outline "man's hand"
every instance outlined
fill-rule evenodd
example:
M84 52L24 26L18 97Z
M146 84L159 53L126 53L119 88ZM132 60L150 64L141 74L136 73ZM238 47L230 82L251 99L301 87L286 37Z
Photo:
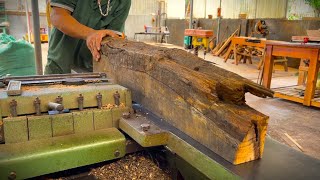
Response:
M87 47L88 47L92 54L94 59L97 61L101 60L100 59L100 53L99 53L101 45L101 40L102 42L103 37L110 36L116 38L114 37L119 37L118 35L113 32L109 30L94 30L87 36L86 41Z
M75 18L71 16L71 12L65 9L57 7L53 7L51 13L51 21L53 26L54 26L62 32L72 37L86 40L87 47L88 47L92 54L94 59L96 59L96 61L99 61L100 57L100 52L99 54L102 38L106 36L116 37L120 37L118 35L113 32L109 30L95 30L89 27L83 25L78 22Z

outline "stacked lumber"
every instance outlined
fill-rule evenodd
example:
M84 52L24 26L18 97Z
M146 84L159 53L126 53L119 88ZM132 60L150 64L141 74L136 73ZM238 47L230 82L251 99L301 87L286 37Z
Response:
M236 55L235 60L237 65L242 59L244 64L248 58L250 64L252 64L252 59L253 57L257 57L261 58L262 57L264 53L264 49L262 48L250 46L242 45L236 45L234 55Z
M264 49L262 48L249 46L241 45L237 45L236 48L236 54L238 54L242 56L255 57L262 57L264 53Z
M217 43L216 49L215 47L212 51L212 54L216 56L224 56L224 55L227 51L231 45L232 44L231 41L232 43L232 38L238 36L240 29L238 29L233 33L225 40L218 44Z
M240 45L236 47L237 52L240 54L244 54L246 56L257 56L261 57L263 53L263 49L249 46L244 46Z
M94 62L94 72L106 72L114 82L124 86L131 90L133 100L139 103L166 121L233 164L239 164L261 158L262 157L268 121L268 117L246 105L245 100L245 93L248 92L261 97L273 96L273 92L257 84L238 75L218 67L206 61L183 50L158 47L139 42L135 42L122 39L115 39L108 37L103 40L101 50L102 53L100 62Z
M262 48L258 48L254 47L251 52L251 55L254 56L262 57L264 53L264 49Z
M246 62L247 58L251 64L252 62L252 57L256 57L260 59L260 65L263 61L263 58L265 50L265 45L266 39L247 37L233 37L231 41L232 41L227 51L223 56L224 60L224 62L227 62L227 60L232 58L236 61L234 62L237 66L241 60L243 60L245 64Z

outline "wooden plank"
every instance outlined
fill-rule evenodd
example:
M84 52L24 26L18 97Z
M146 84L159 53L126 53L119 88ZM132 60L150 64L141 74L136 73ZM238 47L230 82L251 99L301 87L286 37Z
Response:
M285 95L292 96L298 95L298 93L290 91L277 91L277 92Z
M320 98L314 98L313 101L318 102L320 102Z
M264 50L266 43L266 39L260 39L248 37L233 37L233 39L232 39L234 43L235 44L244 45L254 47L261 48L259 49ZM250 40L259 40L260 42L258 43L250 42Z
M229 46L233 37L238 33L239 29L238 29L230 36L229 37L219 50L214 54L217 56L219 56L222 52L223 51Z
M297 86L291 89L298 91L304 90L303 91L307 88L303 85L298 85L300 86Z
M291 40L293 41L300 42L304 42L304 39L307 38L308 38L308 41L313 41L320 42L320 37L310 36L292 36Z
M223 41L217 44L215 48L212 50L212 54L214 55L221 47L225 42L226 40Z
M298 151L302 151L287 137L288 136L283 135L282 138L288 146Z
M236 49L236 44L233 44L233 49L234 61L237 66L239 62L238 54L237 56Z
M272 55L275 56L281 56L297 58L304 59L311 59L313 54L318 53L316 52L320 49L313 48L303 47L283 46L279 46L275 45L277 46L273 46L273 50ZM320 46L318 47L320 48Z
M279 92L280 92L284 94L288 94L289 96L289 93L294 94L299 94L297 93L301 92L301 90L297 90L290 88L286 88L288 89L283 89L280 91L276 91Z
M284 89L293 88L297 87L297 85L293 85L291 86L287 86L275 88L273 88L271 89L275 91L276 90Z
M290 136L286 133L284 133L286 137L288 137L299 149L303 152L304 151L301 145L296 142L298 141L295 140Z
M285 96L292 97L292 96L297 97L303 99L304 96L301 96L300 93L301 91L305 91L305 87L299 86L294 86L296 87L280 88L275 88L273 89L276 93L281 94ZM320 91L316 90L314 95L315 99L320 96ZM274 95L277 96L279 95Z
M233 51L234 44L232 41L230 46L229 46L224 58L224 62L228 62L227 61L230 57L232 51Z
M312 54L310 54L310 62L308 71L306 87L305 94L304 105L309 106L311 105L311 101L314 97L316 86L318 75L320 64L319 60L318 62L319 54L319 49L317 49L317 51Z
M295 102L302 103L303 103L304 99L303 101L303 97L299 97L289 96L288 95L276 92L275 91L274 97L278 97L279 98L284 99Z
M307 35L310 37L316 37L320 39L320 30L307 30Z
M312 101L311 104L312 106L320 108L320 101Z
M307 72L309 67L304 63L304 59L301 59L300 61L299 72L298 81L298 85L303 85L305 84Z
M105 38L102 44L101 50L103 55L100 62L94 62L94 71L99 72L106 72L111 79L116 83L120 84L128 88L132 91L133 100L141 104L145 107L194 139L233 164L239 164L261 158L263 152L264 142L268 121L268 117L251 108L245 104L245 93L248 92L261 97L273 96L273 92L246 79L233 73L220 68L210 63L183 50L151 46L140 42L134 42L127 40L109 38Z
M267 88L270 88L271 84L272 75L273 71L274 61L274 57L272 56L273 46L269 46L267 45L266 49L266 53L264 62L263 77L263 86Z
M271 40L267 40L266 43L266 45L280 46L285 47L303 48L314 49L319 49L320 47L320 45L317 43L309 43L303 44L305 43L291 42L281 41Z

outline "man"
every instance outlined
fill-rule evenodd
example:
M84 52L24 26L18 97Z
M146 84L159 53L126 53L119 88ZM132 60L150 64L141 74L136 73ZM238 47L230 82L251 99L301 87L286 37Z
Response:
M111 30L122 32L124 28L124 23L127 18L131 4L131 0L51 0L51 22L54 27L51 32L50 36L48 56L48 63L45 69L45 74L56 74L71 73L71 68L76 67L92 71L92 59L99 60L100 58L100 46L102 38L106 36L117 37L119 36Z

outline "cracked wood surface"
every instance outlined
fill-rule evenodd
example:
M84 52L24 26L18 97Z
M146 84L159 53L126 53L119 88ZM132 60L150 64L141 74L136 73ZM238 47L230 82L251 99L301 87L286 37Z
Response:
M104 72L117 83L126 87L132 91L133 100L141 104L176 127L224 158L234 164L238 164L261 158L262 156L268 120L268 117L251 108L245 104L245 93L249 92L257 96L264 97L273 96L273 92L233 73L218 67L213 64L184 51L177 49L169 49L121 39L105 38L101 47L102 57L99 63L94 62L94 72Z

